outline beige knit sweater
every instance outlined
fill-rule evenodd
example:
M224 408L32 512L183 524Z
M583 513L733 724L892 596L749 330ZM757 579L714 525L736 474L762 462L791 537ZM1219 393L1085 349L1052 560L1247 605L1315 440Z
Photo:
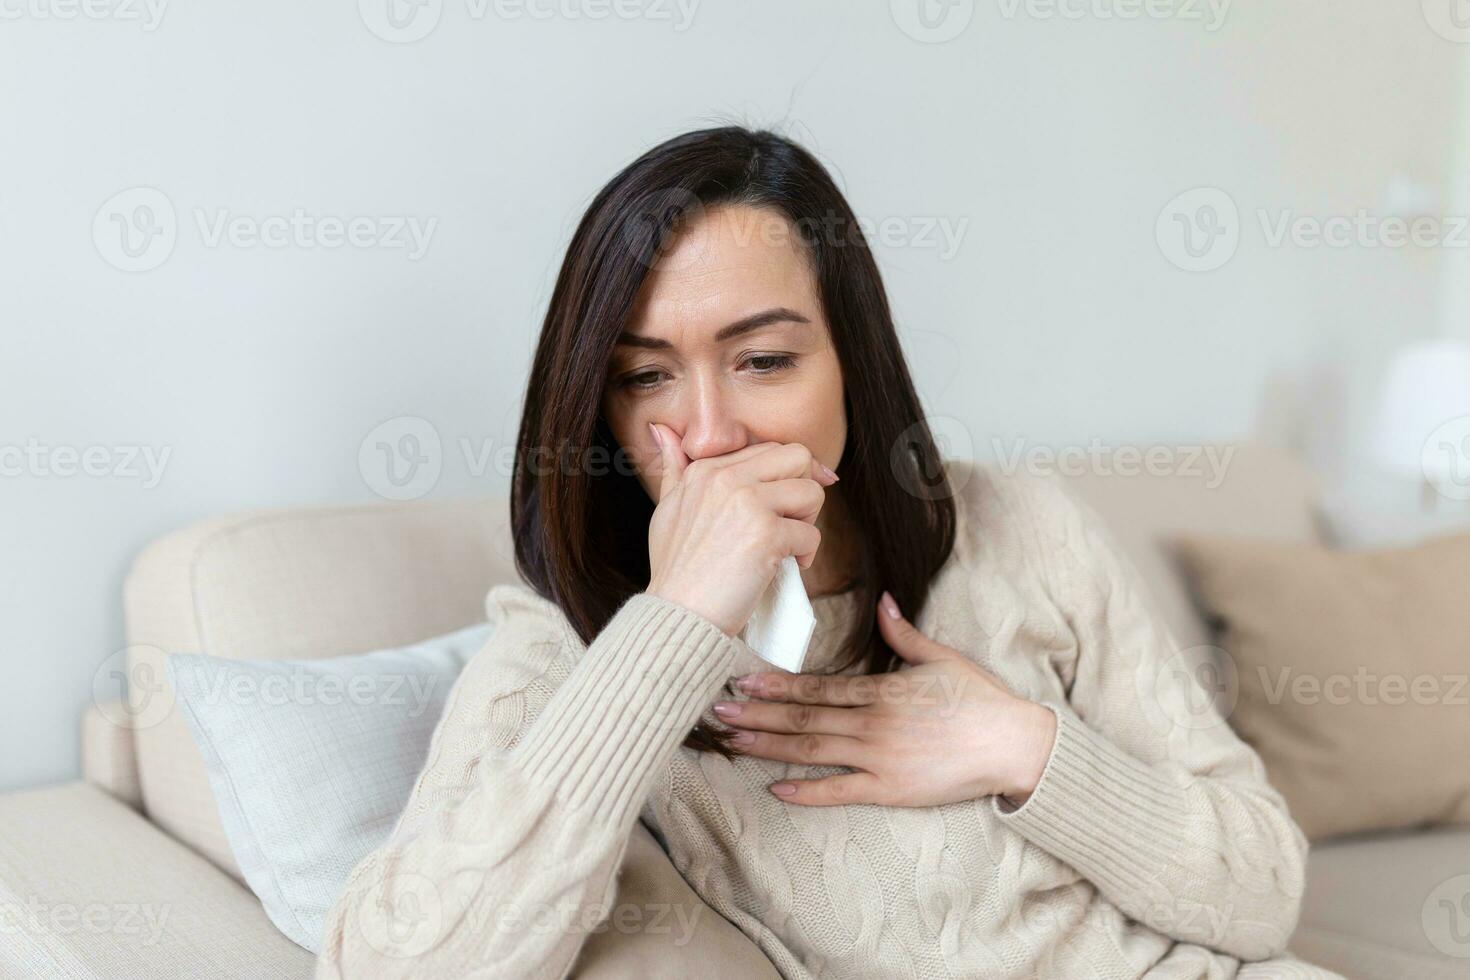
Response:
M522 586L496 586L486 599L494 637L461 674L409 804L390 840L357 866L328 920L318 977L448 976L561 977L570 969L592 923L566 911L613 906L617 871L636 820L651 827L696 893L758 944L784 977L1335 977L1281 954L1297 919L1307 844L1254 754L1209 707L1145 597L1144 586L1091 514L1050 479L999 476L965 462L949 463L960 512L956 546L915 623L925 634L972 657L1014 690L1055 710L1057 740L1039 785L1024 806L1011 810L995 796L923 809L878 806L804 807L772 796L769 783L848 770L694 752L679 744L699 718L720 726L710 707L733 676L768 668L745 644L678 604L643 593L629 598L590 646L581 643L557 608ZM849 593L814 600L819 620L806 671L831 664L844 621L867 614ZM364 908L419 909L435 928L400 932Z

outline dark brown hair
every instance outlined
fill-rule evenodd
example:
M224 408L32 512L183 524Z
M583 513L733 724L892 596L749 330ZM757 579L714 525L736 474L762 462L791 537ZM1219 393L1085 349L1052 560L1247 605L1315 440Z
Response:
M844 381L848 436L839 466L845 502L862 539L854 586L861 611L842 640L834 672L864 661L865 673L883 673L902 664L883 640L871 613L882 590L890 591L911 620L923 609L931 580L953 548L956 518L953 497L902 354L879 271L849 205L823 166L798 144L771 132L732 126L689 132L656 146L622 169L593 199L572 236L553 291L532 364L519 431L510 502L518 571L532 588L559 607L585 643L590 644L626 600L649 584L648 526L654 507L600 413L609 360L650 268L679 232L704 210L720 204L766 208L782 214L795 230L812 267ZM683 744L732 757L727 732L699 723Z

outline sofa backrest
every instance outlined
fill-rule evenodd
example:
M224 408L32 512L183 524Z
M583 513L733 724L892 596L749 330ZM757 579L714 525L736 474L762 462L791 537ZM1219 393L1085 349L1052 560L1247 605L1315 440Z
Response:
M1062 473L1071 491L1101 516L1117 545L1139 570L1160 613L1182 650L1212 642L1211 631L1191 598L1190 588L1176 560L1172 543L1181 534L1207 534L1251 536L1298 543L1321 542L1319 478L1313 470L1288 452L1258 443L1171 450L1167 461L1158 458L1149 473L1137 454L1120 450L1073 475Z
M484 620L484 596L492 585L516 580L505 498L464 499L255 511L196 524L155 541L138 557L125 582L125 609L132 681L152 684L160 701L136 713L135 741L144 810L155 823L239 879L240 872L228 845L200 755L179 712L175 711L162 662L166 652L199 652L235 659L302 659L345 655L414 642ZM1316 480L1308 469L1282 452L1257 445L1214 450L1224 465L1211 467L1178 453L1163 475L1134 474L1123 458L1105 460L1082 475L1065 476L1071 489L1103 518L1117 543L1140 570L1155 602L1182 648L1208 642L1208 631L1195 612L1170 553L1169 541L1180 532L1247 534L1302 541L1315 538Z

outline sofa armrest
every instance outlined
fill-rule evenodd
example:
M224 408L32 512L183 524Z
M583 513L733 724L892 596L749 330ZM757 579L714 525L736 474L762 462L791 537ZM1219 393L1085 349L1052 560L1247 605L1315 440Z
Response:
M81 718L82 769L85 780L97 786L132 808L141 811L142 793L132 728L113 720L127 717L119 701L106 706L89 705Z

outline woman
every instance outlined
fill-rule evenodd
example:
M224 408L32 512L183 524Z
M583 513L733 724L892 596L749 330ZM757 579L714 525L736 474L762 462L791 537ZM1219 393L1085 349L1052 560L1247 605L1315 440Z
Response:
M564 976L614 895L617 871L640 816L702 899L754 941L784 976L1326 976L1282 954L1297 917L1307 844L1253 754L1218 717L1205 725L1189 713L1192 680L1168 669L1172 641L1094 518L1046 479L1002 478L937 453L904 363L878 272L851 210L825 170L802 148L771 133L723 128L690 133L658 146L620 172L594 199L573 236L550 303L528 384L511 505L519 570L530 586L497 586L486 600L496 633L457 682L412 798L390 840L358 866L330 917L319 975ZM737 637L784 556L796 556L819 621L802 675L772 671ZM399 933L371 918L381 908L417 910L433 927ZM529 913L568 910L555 926Z

